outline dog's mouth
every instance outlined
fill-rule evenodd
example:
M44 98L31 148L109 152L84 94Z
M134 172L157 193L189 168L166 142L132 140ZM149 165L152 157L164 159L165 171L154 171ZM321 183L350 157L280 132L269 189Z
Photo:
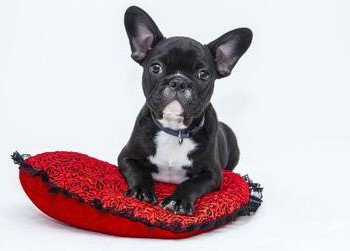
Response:
M196 96L194 91L189 90L188 92L184 91L182 92L170 90L172 89L167 87L158 89L151 95L149 97L147 102L153 113L158 120L175 121L181 122L185 124L189 123L191 119L199 116L202 111L202 107Z
M182 116L184 111L183 107L178 100L175 100L171 102L163 109L163 114L168 114L178 116Z
M163 110L163 119L166 120L171 121L175 121L179 123L182 123L184 119L184 110L182 106L178 100L174 100L167 105L166 106Z

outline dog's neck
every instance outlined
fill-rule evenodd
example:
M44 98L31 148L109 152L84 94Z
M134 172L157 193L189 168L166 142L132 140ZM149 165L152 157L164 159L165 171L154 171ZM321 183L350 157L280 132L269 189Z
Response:
M173 114L163 114L163 118L159 120L158 120L162 125L162 126L175 130L179 130L187 128L187 127L184 123L184 117Z
M175 100L168 104L164 109L162 118L158 120L163 126L171 129L176 130L185 129L187 126L184 124L183 109L181 105L178 101Z

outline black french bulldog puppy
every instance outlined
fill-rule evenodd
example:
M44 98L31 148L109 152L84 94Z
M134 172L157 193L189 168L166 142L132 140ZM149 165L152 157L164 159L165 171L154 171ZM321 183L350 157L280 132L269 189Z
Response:
M228 126L218 120L214 109L210 102L214 87L215 80L228 76L239 59L246 51L250 45L252 38L252 32L247 28L241 28L230 31L207 45L202 44L188 37L177 37L165 38L149 15L140 8L133 6L128 8L125 14L125 27L130 43L132 53L131 57L143 67L142 86L146 101L136 120L131 137L119 155L118 160L119 167L130 188L125 195L154 204L157 200L154 191L154 180L178 184L172 195L159 202L161 206L178 214L192 215L194 210L193 206L196 199L203 195L219 188L222 182L222 169L233 170L239 159L239 150L234 133Z

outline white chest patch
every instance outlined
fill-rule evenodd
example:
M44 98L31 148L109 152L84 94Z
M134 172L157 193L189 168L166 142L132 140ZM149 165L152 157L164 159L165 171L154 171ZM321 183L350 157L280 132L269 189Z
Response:
M192 160L188 159L188 154L192 151L196 149L197 145L193 140L188 138L184 138L182 144L179 144L178 138L168 134L162 131L161 131L155 136L154 141L156 145L156 151L155 155L149 157L150 162L158 167L158 173L152 173L153 179L158 181L170 183L179 184L188 178L186 175L186 171L183 167L192 167Z

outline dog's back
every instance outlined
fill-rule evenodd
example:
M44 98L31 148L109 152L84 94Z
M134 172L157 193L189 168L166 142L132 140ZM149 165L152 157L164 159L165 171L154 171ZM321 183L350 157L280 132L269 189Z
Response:
M224 123L223 122L219 122L218 132L219 142L219 153L221 160L222 165L225 170L233 170L238 163L239 159L240 153L236 137L234 133L231 128Z

